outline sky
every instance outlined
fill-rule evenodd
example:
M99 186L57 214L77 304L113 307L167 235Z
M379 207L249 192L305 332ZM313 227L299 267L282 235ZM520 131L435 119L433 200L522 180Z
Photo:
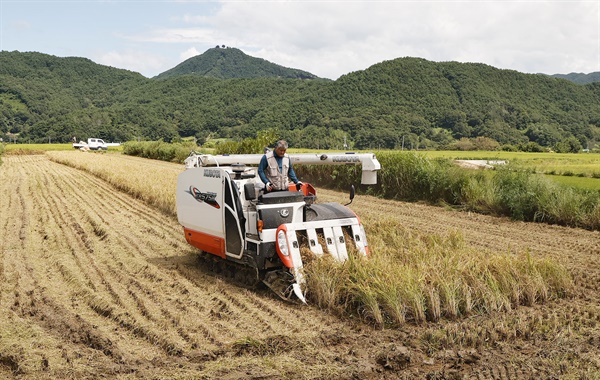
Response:
M321 0L204 1L185 0L0 0L0 51L38 52L63 57L84 57L100 64L134 71L151 78L217 45L237 48L249 55L287 67L304 70L323 78L336 79L345 74L366 69L379 62L404 57L418 57L437 62L450 61L484 63L500 69L510 69L525 73L566 74L573 72L588 73L600 71L600 0L528 0L389 0L385 1Z

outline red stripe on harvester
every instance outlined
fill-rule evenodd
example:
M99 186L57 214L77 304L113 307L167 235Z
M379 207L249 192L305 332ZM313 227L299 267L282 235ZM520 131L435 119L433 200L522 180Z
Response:
M189 229L184 227L184 232L186 240L189 244L201 250L215 255L220 257L224 259L226 258L225 241L223 238L218 237Z

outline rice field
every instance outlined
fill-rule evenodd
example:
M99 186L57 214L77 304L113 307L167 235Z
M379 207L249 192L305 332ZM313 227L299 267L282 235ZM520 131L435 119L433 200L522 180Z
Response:
M351 206L365 224L372 254L367 261L352 260L339 267L323 261L309 270L312 291L308 307L285 303L266 290L242 288L207 270L197 258L197 252L186 244L174 215L173 201L168 198L182 165L111 154L73 151L5 157L0 173L0 232L0 376L7 378L284 378L307 379L456 378L479 379L541 378L590 379L600 376L600 296L595 290L600 279L598 231L535 224L417 204L358 195ZM344 202L347 196L338 192L318 189L319 201Z

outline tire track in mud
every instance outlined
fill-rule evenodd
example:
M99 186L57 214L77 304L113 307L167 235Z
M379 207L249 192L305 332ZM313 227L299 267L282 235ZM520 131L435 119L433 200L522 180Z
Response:
M475 373L468 377L469 379L486 380L492 379L495 380L515 380L529 378L553 378L552 373L548 371L535 370L507 364L497 363L490 363L490 365L483 370L476 370ZM500 359L497 361L501 362L504 360Z

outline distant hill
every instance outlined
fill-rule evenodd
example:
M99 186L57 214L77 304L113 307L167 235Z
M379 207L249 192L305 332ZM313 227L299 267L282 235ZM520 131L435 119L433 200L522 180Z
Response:
M160 74L153 78L160 79L171 78L177 76L188 75L192 75L222 79L245 78L276 78L299 79L319 79L316 75L301 70L284 67L259 58L252 57L235 48L218 46L208 50L202 54L188 59L175 67Z
M336 80L301 80L304 74L288 79L281 75L253 78L239 77L239 73L257 72L257 67L278 67L265 61L247 56L236 49L211 49L199 57L211 57L212 68L220 67L215 57L229 60L231 52L249 65L238 64L238 76L228 80L213 76L175 74L159 80L147 78L138 73L97 64L84 58L62 58L40 53L0 52L0 138L21 142L69 142L74 135L80 139L96 137L111 141L125 141L136 139L175 141L185 137L239 139L256 135L258 131L274 128L294 147L323 149L340 148L345 140L352 149L398 149L402 147L434 148L447 146L461 139L491 138L501 144L525 145L531 142L546 147L554 147L566 140L588 147L600 141L600 82L581 85L548 76L498 69L488 65L453 62L434 62L418 58L407 57L381 62L363 70L346 74Z
M565 79L578 84L587 84L596 82L600 82L600 72L595 72L588 74L580 73L560 74L556 74L552 75L552 77Z

